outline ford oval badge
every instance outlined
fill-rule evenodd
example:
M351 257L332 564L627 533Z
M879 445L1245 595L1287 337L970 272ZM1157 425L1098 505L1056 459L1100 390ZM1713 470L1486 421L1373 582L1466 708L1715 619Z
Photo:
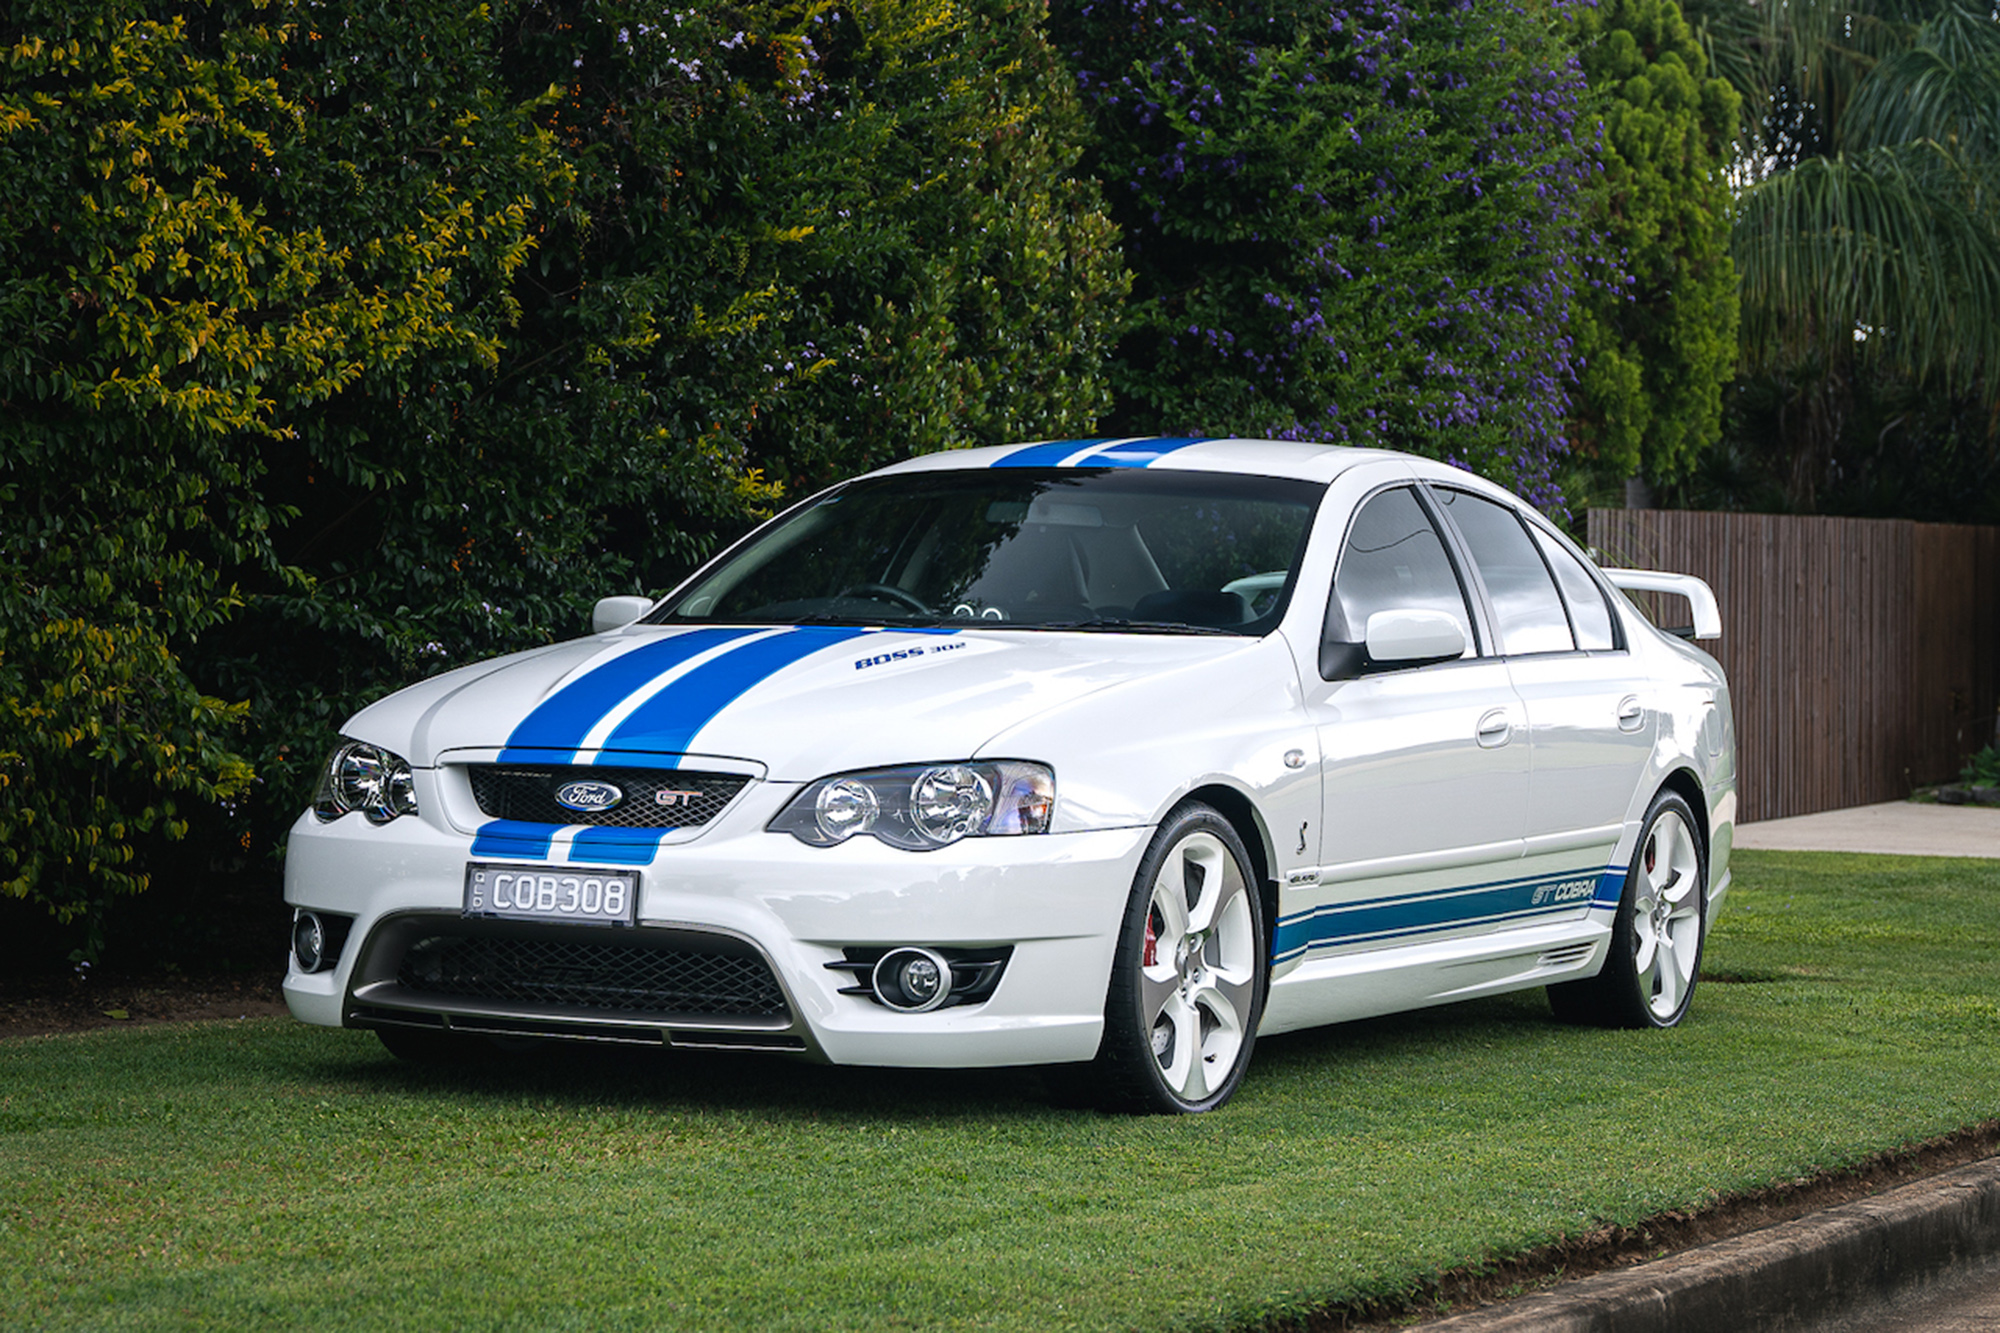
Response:
M625 795L620 788L608 782L593 780L568 782L557 789L554 795L555 802L566 809L582 812L598 812L612 810L623 801Z

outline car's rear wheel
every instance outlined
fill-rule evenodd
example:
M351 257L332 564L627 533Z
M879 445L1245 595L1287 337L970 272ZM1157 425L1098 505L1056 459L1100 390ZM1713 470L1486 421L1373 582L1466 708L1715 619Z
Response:
M1554 1014L1564 1021L1622 1028L1667 1028L1678 1024L1687 1011L1696 985L1704 935L1706 859L1691 806L1679 794L1663 790L1651 804L1626 879L1604 968L1595 978L1549 986L1548 993Z
M1191 802L1176 808L1158 829L1137 871L1115 955L1107 998L1105 1030L1097 1057L1088 1070L1090 1100L1105 1109L1173 1113L1202 1112L1221 1106L1236 1091L1250 1059L1265 994L1267 956L1265 923L1248 854L1232 825L1210 806Z

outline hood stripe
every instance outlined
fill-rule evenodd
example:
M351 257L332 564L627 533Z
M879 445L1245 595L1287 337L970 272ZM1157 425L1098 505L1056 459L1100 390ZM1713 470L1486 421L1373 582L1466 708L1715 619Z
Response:
M548 762L547 753L517 753L521 751L577 750L598 721L630 695L690 658L759 632L743 628L702 628L669 637L623 654L568 682L533 708L512 731L500 756L501 762Z
M856 628L802 627L752 640L695 667L643 702L611 730L603 743L609 748L674 753L688 753L697 735L726 707L754 687L810 655L877 631Z

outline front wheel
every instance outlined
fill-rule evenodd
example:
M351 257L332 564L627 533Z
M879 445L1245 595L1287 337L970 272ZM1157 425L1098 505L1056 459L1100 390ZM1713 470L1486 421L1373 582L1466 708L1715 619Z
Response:
M1553 1011L1563 1021L1624 1028L1665 1028L1675 1026L1686 1013L1695 987L1704 937L1707 866L1694 815L1684 797L1663 790L1649 808L1627 876L1604 967L1597 977L1547 987Z
M1215 810L1197 802L1177 807L1157 831L1136 873L1113 963L1100 1051L1088 1071L1090 1099L1104 1109L1170 1113L1202 1112L1220 1107L1235 1091L1249 1062L1265 996L1267 951L1265 923L1248 854L1233 827Z

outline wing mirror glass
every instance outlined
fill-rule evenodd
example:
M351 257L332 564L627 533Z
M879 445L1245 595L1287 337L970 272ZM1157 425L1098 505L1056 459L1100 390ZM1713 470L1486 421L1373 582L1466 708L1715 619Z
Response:
M653 605L651 599L635 596L615 596L601 599L595 604L592 616L592 633L602 633L621 628L634 622Z

